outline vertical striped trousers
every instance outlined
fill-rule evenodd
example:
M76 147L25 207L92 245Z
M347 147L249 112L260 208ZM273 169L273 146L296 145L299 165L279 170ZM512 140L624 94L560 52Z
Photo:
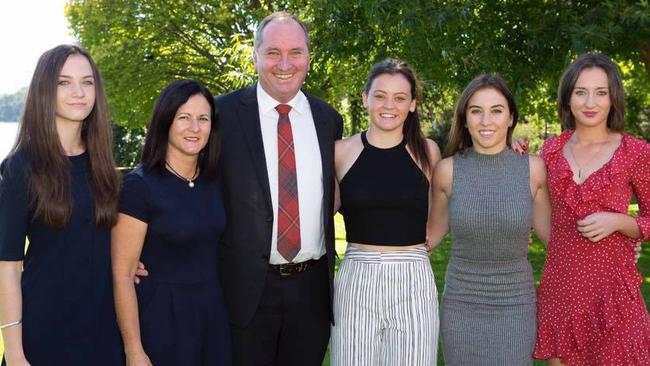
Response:
M438 330L439 326L437 292L427 253L424 248L407 249L398 251L378 252L357 249L349 246L335 280L334 309L334 318L335 324L332 329L330 356L332 366L376 366L380 365L401 366L424 366L437 365Z

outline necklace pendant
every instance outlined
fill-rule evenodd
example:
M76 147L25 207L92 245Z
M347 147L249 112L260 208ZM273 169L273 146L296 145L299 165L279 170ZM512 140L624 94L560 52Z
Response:
M190 180L189 182L188 180L188 185L190 188L194 188L194 182Z
M578 172L578 177L580 180L581 176L581 169L579 169Z

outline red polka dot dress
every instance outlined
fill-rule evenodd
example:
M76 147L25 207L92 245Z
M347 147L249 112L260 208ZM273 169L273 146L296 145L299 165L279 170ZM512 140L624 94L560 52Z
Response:
M636 219L644 240L650 239L650 145L646 142L624 134L620 146L614 153L610 161L579 185L573 181L573 174L562 152L573 131L565 131L559 136L546 140L541 155L547 165L548 183L552 204L552 231L541 282L538 292L538 332L534 355L537 359L560 358L566 365L650 365L650 318L640 291L642 279L636 266L634 248L638 241L617 232L595 243L581 236L577 230L577 221L593 213L602 211L626 213L633 192L637 197L641 214Z

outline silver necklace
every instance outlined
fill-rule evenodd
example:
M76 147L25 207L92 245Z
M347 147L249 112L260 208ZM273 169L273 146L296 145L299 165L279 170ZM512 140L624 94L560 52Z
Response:
M195 165L195 170L193 176L189 179L185 177L179 173L172 167L170 163L166 161L165 163L166 165L174 175L188 183L189 188L194 188L195 184L194 185L194 180L196 179L198 171L198 163L196 167Z
M582 168L575 156L573 152L573 147L576 143L574 140L569 147L568 145L568 149L571 156L578 169L578 179L581 180L582 176ZM599 146L596 152L582 165L587 166L588 166L591 161L596 157L602 148L603 144L607 142L607 140L602 141L604 142L599 143Z

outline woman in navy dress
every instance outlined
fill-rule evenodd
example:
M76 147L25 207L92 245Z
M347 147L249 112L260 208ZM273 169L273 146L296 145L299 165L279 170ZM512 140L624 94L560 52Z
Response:
M87 51L75 46L60 45L44 53L39 60L30 85L17 142L1 168L0 193L0 322L5 348L3 365L123 365L123 355L113 305L110 257L110 228L116 220L119 180L112 155L111 128L107 114L107 105L98 70ZM25 238L30 242L25 253Z
M229 365L231 360L228 324L217 273L217 245L225 225L225 217L220 181L217 175L217 164L219 153L219 126L212 95L203 85L190 79L171 82L161 94L156 102L148 128L140 166L125 177L120 202L118 222L113 230L112 249L115 301L119 325L123 337L128 366L169 365ZM133 280L140 258L147 266L149 275L135 288Z

